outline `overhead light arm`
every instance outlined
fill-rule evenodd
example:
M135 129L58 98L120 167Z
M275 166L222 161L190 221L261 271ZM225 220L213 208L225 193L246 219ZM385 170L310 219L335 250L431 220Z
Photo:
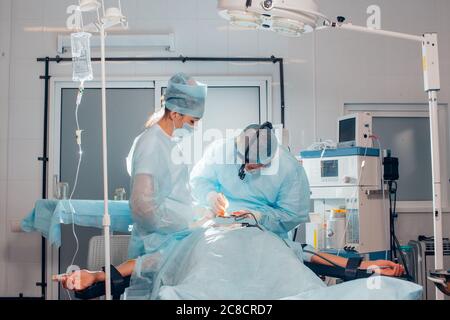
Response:
M424 41L422 36L412 35L408 34L377 29L354 25L350 23L331 22L328 26L331 27L349 30L358 32L375 34L385 36L401 39L415 41L420 42Z

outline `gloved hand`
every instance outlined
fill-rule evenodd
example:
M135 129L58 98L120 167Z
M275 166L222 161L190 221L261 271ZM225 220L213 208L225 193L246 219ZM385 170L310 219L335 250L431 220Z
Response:
M232 216L236 216L238 217L242 216L247 215L248 218L253 220L253 216L254 216L258 223L261 217L262 216L260 212L248 210L241 210L232 213Z
M225 196L221 193L218 193L214 191L208 194L207 199L207 200L211 207L213 213L217 216L224 216L228 207L229 207L229 203Z

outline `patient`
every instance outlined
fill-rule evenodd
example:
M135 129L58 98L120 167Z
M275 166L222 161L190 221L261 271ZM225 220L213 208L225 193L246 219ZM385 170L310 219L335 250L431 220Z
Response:
M359 269L369 269L380 267L376 272L389 277L377 277L380 281L375 289L364 279L352 281L331 287L327 287L322 280L303 264L303 260L326 265L334 264L345 267L348 259L324 253L319 256L306 254L298 244L288 240L283 240L272 232L244 226L235 223L223 225L210 223L187 232L174 235L171 240L161 244L148 254L122 263L117 269L124 276L132 275L130 287L126 291L124 297L128 299L378 299L397 299L418 298L421 293L421 287L405 281L388 278L401 276L404 271L402 266L389 261L363 261ZM97 282L105 280L104 272L82 270L60 278L63 287L72 290L82 290Z
M418 285L394 278L402 275L404 271L402 266L389 261L380 260L362 262L359 268L365 270L372 269L384 276L352 281L329 287L305 265L304 261L317 264L347 266L347 259L324 253L317 255L314 251L288 239L286 233L307 220L309 204L309 187L303 171L294 158L283 152L278 174L261 179L261 175L251 171L249 166L254 163L268 169L277 152L265 152L270 157L262 159L258 155L252 160L253 154L245 148L239 152L244 155L244 165L232 164L233 176L227 173L228 165L218 168L210 167L207 174L199 165L191 182L198 207L192 206L187 180L187 168L168 164L171 157L161 161L161 152L153 152L154 136L145 134L150 143L137 139L130 152L132 180L130 207L134 223L129 260L116 267L122 277L131 276L130 286L125 290L124 299L211 299L215 300L242 299L266 300L277 299L418 299L423 289ZM55 278L67 289L79 291L105 279L105 272L82 270ZM175 125L170 113L158 122L160 127L171 133ZM158 138L169 146L163 149L168 155L172 144L164 133L159 131ZM220 185L211 179L216 172L220 169L222 179ZM221 199L219 193L228 190L228 199ZM273 147L277 145L276 140L264 139ZM212 182L213 186L206 184L207 180ZM200 118L198 114L191 113L195 117ZM231 191L239 193L233 196Z

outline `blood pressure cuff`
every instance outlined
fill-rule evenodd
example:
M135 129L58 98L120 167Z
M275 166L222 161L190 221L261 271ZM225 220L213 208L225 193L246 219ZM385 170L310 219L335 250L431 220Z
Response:
M326 276L343 279L344 281L348 281L353 280L360 278L366 278L373 274L364 270L360 270L359 267L363 259L362 257L352 257L348 258L347 264L345 268L337 266L333 266L325 265L321 264L311 263L312 256L316 255L320 257L320 254L315 252L317 251L309 245L302 245L303 252L303 256L304 264L310 268L315 273L320 276Z
M121 295L124 293L125 289L129 286L130 282L130 276L123 277L117 269L111 264L111 295L114 300L119 300ZM76 291L75 296L76 298L85 300L92 299L102 296L104 296L106 292L105 283L103 280L102 282L98 282L87 288L81 291ZM102 267L103 271L105 271L105 267Z

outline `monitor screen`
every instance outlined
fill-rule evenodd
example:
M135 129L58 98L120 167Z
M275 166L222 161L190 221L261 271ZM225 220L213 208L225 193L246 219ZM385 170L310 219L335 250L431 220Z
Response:
M323 178L327 178L338 177L338 160L324 160L326 161L321 161L321 177Z
M356 117L355 117L339 121L339 142L344 142L355 141L356 137Z

